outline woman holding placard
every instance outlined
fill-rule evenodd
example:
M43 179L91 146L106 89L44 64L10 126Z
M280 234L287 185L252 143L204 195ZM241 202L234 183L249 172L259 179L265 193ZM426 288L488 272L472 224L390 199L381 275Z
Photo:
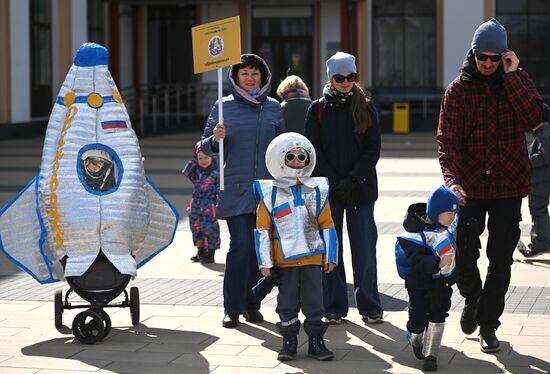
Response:
M219 100L214 104L204 130L201 148L206 155L219 153L219 143L223 138L225 163L224 168L225 181L224 189L218 192L219 199L217 207L218 217L226 220L230 235L229 251L227 255L223 287L224 307L225 314L222 325L228 329L238 326L240 313L247 321L256 323L263 321L259 303L253 301L251 289L260 277L255 254L254 235L257 202L253 190L253 180L258 179L271 179L265 163L265 155L267 147L273 138L285 131L281 107L275 99L268 97L271 87L271 72L263 59L253 54L242 54L240 64L232 65L229 71L229 86L231 94L222 98L223 106L223 120L219 122Z

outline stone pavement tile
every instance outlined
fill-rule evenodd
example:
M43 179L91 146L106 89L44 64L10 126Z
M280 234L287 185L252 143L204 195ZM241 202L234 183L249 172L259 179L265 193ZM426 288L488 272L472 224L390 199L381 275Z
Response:
M524 346L514 346L508 355L498 359L504 364L507 369L514 366L532 366L540 368L545 368L547 371L550 367L550 350L546 347Z
M498 340L504 340L511 341L513 345L519 345L526 346L526 345L545 346L550 349L550 336L529 336L525 335L514 336L510 336L507 338L504 336L502 337L497 333Z
M66 339L53 339L25 345L19 347L19 352L14 353L14 356L36 356L58 358L69 358L77 354L85 349L83 345L75 342L73 337Z
M236 374L234 373L243 374L293 374L304 373L304 371L296 368L292 368L292 371L284 368L263 368L259 370L255 368L235 367L229 366L219 366L210 373L215 374ZM318 374L323 374L323 371L315 373Z
M0 337L14 336L20 334L25 331L29 329L25 328L11 327L2 326L4 327L0 327Z
M178 316L158 316L154 315L146 319L142 319L142 323L153 326L157 328L171 329L174 330L183 325L182 318Z
M78 360L53 358L49 357L36 357L26 356L24 357L13 357L1 363L3 368L9 367L22 368L30 368L41 369L39 368L49 369L85 371L94 372L110 363L110 361L97 360L95 359L84 362Z
M251 347L244 345L228 345L216 344L214 345L209 345L201 351L201 355L203 353L211 355L227 355L234 356L241 355L239 356L248 355L244 353L250 349L262 349L258 347ZM255 353L250 355L258 355L256 351Z
M53 307L50 314L52 320L45 322L44 315L43 313L25 312L12 312L12 315L6 315L6 319L0 322L0 328L39 328L43 327L45 323L49 323L54 324L54 319ZM51 306L53 306L53 302Z
M343 358L344 361L369 362L381 360L388 362L394 361L396 357L401 358L406 358L407 361L414 362L411 358L412 354L408 352L406 353L403 352L404 346L403 344L397 344L393 346L378 347L375 349L371 347L368 348L364 347L351 346L347 354Z
M38 373L40 369L29 369L10 367L4 367L0 368L0 374L31 374Z
M122 344L143 342L148 343L162 343L166 344L179 343L188 343L201 344L212 338L208 333L196 332L178 331L140 325L129 329L123 329L117 334L108 337L106 341L113 344Z
M298 368L308 373L331 372L358 372L363 373L360 368L365 368L367 373L375 372L380 373L390 367L390 363L382 360L370 361L367 368L365 361L350 361L346 360L320 361L307 357L298 357L294 360L286 363L281 363L276 368L287 368L291 373L293 368Z
M219 366L251 367L258 368L259 372L263 368L275 368L280 362L276 359L276 355L268 356L264 355L260 356L248 356L245 358L238 356L225 356L209 354L202 354L202 356L210 365ZM188 360L187 355L183 355L183 356L173 361L172 364L185 364Z
M41 370L36 373L39 374L90 374L90 372L88 371L77 371L73 370L69 371L65 370L55 370L47 369L45 370ZM92 373L97 374L109 374L116 373L111 371L110 371L101 369Z
M171 315L175 315L183 317L193 317L200 318L210 309L199 306L189 306L177 305L173 305L167 310ZM163 315L157 312L156 311L155 315Z
M324 371L324 374L378 374L382 372L386 373L389 369L391 366L383 370L379 368L373 367L375 368L371 368L370 366L362 366L364 367L355 368L350 370L346 370L332 369Z
M477 364L473 364L463 367L450 365L450 366L445 367L444 372L446 374L462 374L466 373L485 374L499 374L507 372L502 368L486 363L482 363L478 365ZM526 373L521 371L515 371L511 373L517 374L520 373ZM535 374L540 374L539 372Z
M445 369L445 373L449 372L454 373L460 373L475 372L476 374L495 373L501 373L503 370L503 365L494 354L485 354L481 352L477 354L467 354L469 355L459 354L455 355L449 365Z
M538 325L540 326L524 326L521 330L520 336L521 335L540 336L544 336L549 337L550 335L550 326L547 325L545 326Z
M94 345L82 351L71 357L71 359L79 360L83 362L108 361L142 363L155 363L160 365L167 364L178 358L182 354L178 352L148 352L140 351L136 352L116 351L112 351L96 350Z
M168 342L163 342L160 338L158 342L153 342L148 344L139 350L141 352L151 352L174 353L184 354L193 353L197 353L206 347L210 347L208 338L205 342L174 341ZM214 339L212 342L216 341L218 339ZM232 350L228 350L229 352Z
M23 338L28 337L32 339L38 339L42 340L59 338L63 335L72 334L71 329L66 326L61 328L61 332L55 329L53 320L46 320L44 326L37 328L38 327L22 329L16 336Z
M514 314L515 315L510 314L506 315L506 313L503 317L503 321L506 321L499 328L499 332L504 325L512 325L535 326L547 326L550 322L550 315L532 315L526 316L528 315Z
M44 303L32 302L21 302L17 301L15 302L0 302L0 310L1 310L3 314L7 312L26 312L31 311L44 305L42 304Z
M503 369L502 374L506 374L527 373L537 374L544 373L548 373L550 372L550 368L547 366L538 367L533 365L528 365L524 366L512 366Z
M175 364L171 363L163 365L153 364L138 362L114 362L105 367L104 369L117 374L199 374L204 374L215 368L215 366L211 366L202 356L198 355L190 357L184 364Z
M400 363L393 362L389 368L384 371L388 373L411 374L415 374L422 373L422 367L423 361L417 360L415 364L407 365L407 366L399 364ZM445 370L445 374L447 372L447 368L439 364L438 361L439 366L439 370Z
M261 345L265 343L269 346L277 347L280 343L280 337L272 335L265 338L261 337L256 337L242 334L244 335L220 335L219 338L218 343L221 344L234 345L232 344L243 345Z

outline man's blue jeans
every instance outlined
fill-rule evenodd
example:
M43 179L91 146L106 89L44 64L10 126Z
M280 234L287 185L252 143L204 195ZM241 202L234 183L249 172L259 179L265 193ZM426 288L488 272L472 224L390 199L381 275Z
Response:
M348 303L347 286L343 256L343 240L342 236L343 218L345 212L352 257L354 292L357 308L361 315L375 316L383 314L377 286L377 264L376 255L377 229L374 219L374 203L362 204L352 208L345 208L337 203L331 203L331 210L338 237L338 265L333 272L326 274L324 285L324 296L325 314L335 314L343 318L347 315L349 307Z
M230 236L229 250L226 258L226 262L223 286L224 308L226 314L241 314L247 310L258 310L260 307L260 303L254 300L251 290L260 278L261 274L258 268L258 264L255 253L254 232L257 217L253 214L244 214L226 218Z

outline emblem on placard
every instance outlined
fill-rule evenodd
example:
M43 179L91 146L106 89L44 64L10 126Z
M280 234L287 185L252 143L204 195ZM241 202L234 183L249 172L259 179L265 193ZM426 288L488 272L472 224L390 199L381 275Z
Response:
M224 48L224 44L223 39L219 36L216 35L211 38L208 44L208 51L211 56L215 58L219 57L223 52Z

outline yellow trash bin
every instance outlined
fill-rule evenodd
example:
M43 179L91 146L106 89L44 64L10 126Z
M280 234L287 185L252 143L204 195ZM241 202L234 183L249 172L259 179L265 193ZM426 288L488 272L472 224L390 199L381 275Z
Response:
M410 109L409 103L401 102L393 103L393 133L401 133L405 134L409 132L409 107Z

